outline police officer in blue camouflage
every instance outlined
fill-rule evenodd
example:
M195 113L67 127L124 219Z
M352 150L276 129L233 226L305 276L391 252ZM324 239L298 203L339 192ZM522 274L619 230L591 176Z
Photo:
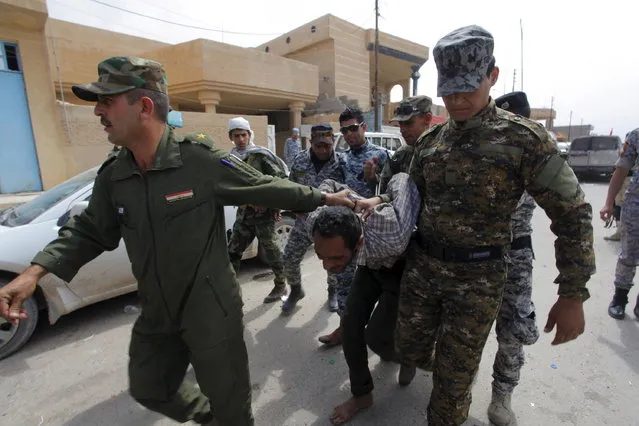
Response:
M334 151L334 136L332 126L327 123L320 123L312 127L311 131L310 148L297 154L290 165L289 179L294 182L316 188L326 179L330 179L344 183L344 162L343 155ZM302 286L300 265L305 253L312 244L306 226L306 218L298 217L290 234L283 256L285 277L291 289L289 296L282 306L282 313L287 314L291 313L298 301L305 296ZM330 311L338 311L338 306L335 287L336 279L335 274L329 273L328 279L329 289L328 303Z
M519 382L520 372L525 360L523 346L535 343L539 337L535 316L535 307L532 301L532 285L533 255L531 235L532 231L531 221L536 204L534 200L528 193L524 192L511 219L513 238L508 256L510 260L501 306L496 321L496 329L498 348L493 367L493 383L492 400L488 410L488 416L491 422L497 426L514 425L515 417L511 407L511 394ZM531 111L525 92L513 92L494 99L497 107L529 119Z
M367 127L363 117L362 111L354 107L348 107L339 115L340 131L350 148L344 152L345 160L345 184L356 193L365 198L374 196L380 179L376 170L381 172L388 159L387 151L367 141L365 137ZM338 313L341 317L348 295L348 290L355 274L355 264L350 264L343 273L336 275L338 282L335 287L337 289ZM334 345L341 344L341 330L339 326L331 333L318 339L326 345Z
M639 174L634 173L625 194L621 216L621 242L622 248L617 263L614 282L615 292L607 312L612 318L620 320L625 318L625 308L628 302L628 294L633 285L633 281L636 271L636 267L639 262ZM626 136L621 155L617 161L615 170L610 182L605 205L600 212L601 219L607 222L612 220L615 197L619 192L629 171L639 166L639 128L629 132ZM634 310L634 314L639 320L639 295Z

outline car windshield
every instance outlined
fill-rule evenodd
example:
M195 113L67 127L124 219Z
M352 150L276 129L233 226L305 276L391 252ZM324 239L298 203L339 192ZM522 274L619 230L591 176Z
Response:
M0 225L11 227L21 226L29 223L37 217L64 199L93 181L97 175L97 168L94 168L78 175L54 187L28 202L10 208L0 212Z
M592 137L591 149L596 151L603 150L616 150L620 142L617 137Z

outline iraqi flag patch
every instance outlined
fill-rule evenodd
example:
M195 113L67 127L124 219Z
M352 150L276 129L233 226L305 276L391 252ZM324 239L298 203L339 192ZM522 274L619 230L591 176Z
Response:
M174 202L193 198L194 194L193 190L186 190L188 191L184 191L177 193L166 195L165 196L166 201L170 203Z

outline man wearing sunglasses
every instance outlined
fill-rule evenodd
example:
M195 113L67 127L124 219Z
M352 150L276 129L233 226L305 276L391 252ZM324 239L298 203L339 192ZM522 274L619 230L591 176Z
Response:
M385 150L365 140L367 127L364 121L362 111L353 107L349 107L340 114L340 130L350 148L344 152L345 164L344 168L345 184L353 191L365 198L369 198L375 195L376 187L378 183L378 176L374 173L366 173L364 165L368 162L375 163L380 171L387 161L388 156ZM343 272L335 275L336 284L329 288L329 292L333 291L338 305L337 313L341 317L344 310L349 289L355 273L355 264L351 262ZM337 327L331 334L320 336L319 340L326 345L331 346L341 344L341 328Z
M380 192L385 193L389 181L396 174L402 172L408 173L414 150L414 146L420 136L429 129L432 118L431 108L433 103L430 97L421 95L406 98L399 104L391 121L398 122L402 136L406 142L406 145L401 146L387 162L383 168L380 177ZM372 168L378 167L373 164Z

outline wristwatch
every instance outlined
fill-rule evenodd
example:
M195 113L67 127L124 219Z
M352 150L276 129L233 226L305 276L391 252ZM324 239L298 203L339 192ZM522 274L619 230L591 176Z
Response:
M327 203L327 193L323 192L321 192L320 202L320 206L325 206Z

